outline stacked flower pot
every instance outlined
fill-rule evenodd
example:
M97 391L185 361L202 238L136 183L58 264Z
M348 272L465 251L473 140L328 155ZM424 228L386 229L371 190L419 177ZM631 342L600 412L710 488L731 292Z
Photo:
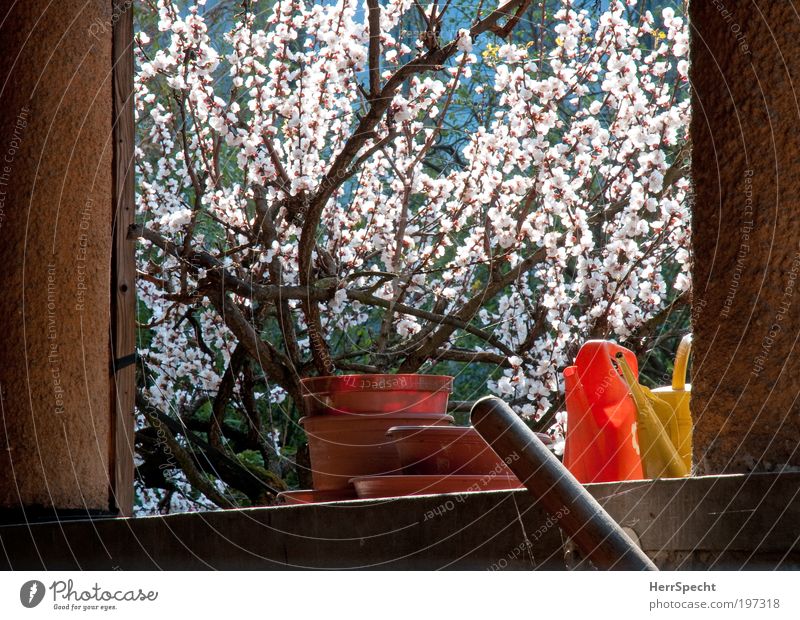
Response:
M307 378L302 381L306 416L300 420L308 436L314 490L290 491L281 495L284 501L293 504L438 493L520 488L519 481L473 428L453 426L454 419L446 413L453 377L407 374L403 375L350 375Z

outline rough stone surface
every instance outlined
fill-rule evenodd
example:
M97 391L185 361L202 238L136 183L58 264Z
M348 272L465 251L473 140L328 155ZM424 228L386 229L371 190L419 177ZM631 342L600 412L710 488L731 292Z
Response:
M0 427L0 508L40 507L108 509L110 416L109 349L110 300L112 129L111 66L111 2L107 0L27 0L23 2L4 0L0 4L0 229L0 386L2 390L2 423Z
M800 84L800 19L791 3L728 0L724 2L690 2L690 21L692 25L691 79L693 91L692 174L696 192L693 214L694 289L693 298L694 362L691 406L695 420L694 463L699 473L739 472L777 469L786 465L800 465L800 401L800 347L800 154L800 106L795 84Z

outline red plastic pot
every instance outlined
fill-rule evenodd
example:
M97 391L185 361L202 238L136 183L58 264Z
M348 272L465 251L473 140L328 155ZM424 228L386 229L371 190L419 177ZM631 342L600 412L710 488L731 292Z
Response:
M449 425L453 423L453 417L444 414L412 413L364 415L325 415L304 417L300 421L308 436L314 490L329 490L349 488L351 478L374 474L401 474L400 460L392 440L385 435L389 428L400 425Z
M329 502L344 501L358 498L355 492L352 488L329 491L311 490L312 489L289 491L283 492L278 494L278 500L288 505L311 504Z
M491 472L502 472L505 476L514 474L473 427L396 426L389 429L387 435L394 440L404 474L421 475L470 474L485 474ZM544 443L553 442L547 435L537 434Z
M340 414L344 413L370 415L377 413L446 413L449 396L452 391L453 378L448 376L408 374L367 374L359 375L326 376L306 378L301 381L304 404L307 415Z
M447 493L461 493L494 490L503 490L524 488L516 477L499 474L495 475L401 475L360 477L353 480L357 495L361 499L369 499Z

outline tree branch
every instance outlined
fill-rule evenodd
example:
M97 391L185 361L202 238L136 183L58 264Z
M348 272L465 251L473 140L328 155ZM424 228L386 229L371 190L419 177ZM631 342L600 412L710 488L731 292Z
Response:
M470 321L481 308L504 289L546 259L547 251L545 247L539 247L506 273L487 283L483 290L467 301L456 314L454 318L464 323ZM446 342L455 330L453 323L447 323L440 326L438 330L424 343L416 350L412 352L399 368L399 372L404 373L416 372L426 359ZM590 225L598 223L624 209L624 203L620 201L592 215L588 221ZM681 167L682 163L676 161L669 170L670 176L670 182L674 182L681 176L672 171ZM556 245L562 245L567 237L565 232L556 240Z
M335 191L345 182L350 164L369 139L374 135L375 127L384 116L399 88L413 75L441 65L458 50L458 40L453 40L441 48L436 48L402 66L388 80L378 96L373 98L369 109L346 142L322 180L316 192L310 199L299 241L299 276L301 285L308 286L315 282L311 261L323 208ZM330 354L327 346L322 337L320 313L317 305L309 298L304 304L306 322L309 326L315 365L320 373L325 373ZM471 27L470 34L472 38L492 29L502 18L530 0L510 0Z
M161 414L148 402L140 390L136 390L136 407L141 411L152 427L156 429L159 437L164 439L167 448L178 463L190 484L205 495L208 499L221 508L235 507L234 503L219 492L215 485L202 474L195 466L193 459L178 442Z
M507 356L503 356L492 352L480 351L472 351L452 348L450 349L440 349L434 352L433 359L470 363L479 363L494 364L501 367L512 368Z
M236 294L249 299L257 299L263 302L271 302L283 299L288 300L302 300L310 298L317 301L326 301L332 297L336 289L336 279L323 279L316 282L314 287L310 288L300 286L278 285L261 285L244 281L225 270L221 261L204 251L190 250L189 255L184 255L182 251L178 246L155 231L138 224L133 224L129 229L127 237L129 240L142 239L148 241L166 253L188 263L196 271L201 268L211 270L218 275L219 279L226 289Z
M368 12L369 34L369 48L368 53L369 75L369 90L370 98L376 98L380 93L380 55L381 51L380 34L381 36L380 27L381 9L378 0L367 0Z
M137 391L136 404L154 427L162 429L167 437L168 446L171 450L175 449L169 441L170 437L177 448L175 456L185 473L185 464L178 457L178 451L182 452L183 456L188 459L188 466L194 470L192 476L199 476L196 487L194 479L189 480L191 484L206 494L205 478L195 465L196 462L203 463L213 471L214 475L233 488L240 490L255 504L271 503L269 497L265 498L265 493L273 497L280 491L286 490L286 484L273 473L263 468L251 465L230 456L223 451L216 449L194 433L190 432L182 423L159 411L145 398L141 391ZM175 439L175 434L182 434L188 443L197 449L192 448L192 456ZM216 491L218 499L223 502L220 506L224 508L233 507L232 502ZM217 487L213 487L207 490L213 494Z
M461 329L485 341L508 355L514 355L514 352L498 339L487 331L472 326L456 317L435 313L401 303L395 303L390 300L383 299L359 290L347 289L347 298L369 305L382 307L420 318L442 325L446 325L453 329Z
M208 297L227 326L245 348L250 356L260 364L271 380L288 391L296 402L301 402L299 380L290 370L291 366L288 359L274 347L260 337L253 326L245 317L237 305L222 291L208 291Z
M208 434L209 442L211 446L217 449L222 449L222 426L224 418L225 409L233 393L236 377L245 358L245 348L240 341L235 347L225 371L220 382L217 392L212 405L212 410L211 421Z

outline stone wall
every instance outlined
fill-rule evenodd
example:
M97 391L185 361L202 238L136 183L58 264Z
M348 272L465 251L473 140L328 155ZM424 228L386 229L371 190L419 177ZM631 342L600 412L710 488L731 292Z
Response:
M0 0L0 318L0 387L2 391L2 423L0 427L0 509L43 508L104 510L108 508L111 422L110 417L109 345L112 183L111 2L107 0L25 0Z
M693 117L691 132L693 145L692 174L696 190L693 211L694 292L693 297L694 367L691 405L695 421L694 463L700 474L775 469L787 464L800 465L800 402L800 346L800 92L800 20L791 2L691 1Z

